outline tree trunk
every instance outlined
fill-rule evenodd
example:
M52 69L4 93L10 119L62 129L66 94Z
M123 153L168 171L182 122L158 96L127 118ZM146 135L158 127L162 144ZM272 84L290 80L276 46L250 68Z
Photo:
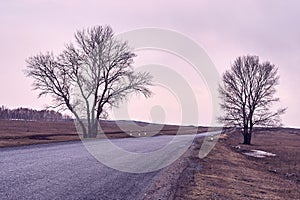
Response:
M89 135L85 132L83 132L83 138L87 138L88 136Z
M250 145L251 143L251 132L248 132L244 134L244 143L242 144L245 144Z
M91 123L88 135L89 138L96 138L96 137L98 133L98 121L96 120L92 122Z
M79 127L77 128L81 129L79 132L82 132L82 137L84 138L88 138L88 133L83 121L81 119L77 119L77 122L75 123L78 123L77 126L79 125ZM76 130L78 131L78 129Z

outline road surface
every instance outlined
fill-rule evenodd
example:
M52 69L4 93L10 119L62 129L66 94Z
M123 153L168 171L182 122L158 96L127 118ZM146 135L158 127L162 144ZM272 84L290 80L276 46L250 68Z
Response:
M161 170L145 173L129 173L116 170L106 166L93 157L87 150L81 141L76 142L68 142L26 146L25 147L3 148L0 149L0 199L99 199L103 200L110 199L141 199L150 185ZM114 143L118 143L129 151L139 152L149 152L154 151L162 147L172 139L172 136L158 136L160 137L113 139Z

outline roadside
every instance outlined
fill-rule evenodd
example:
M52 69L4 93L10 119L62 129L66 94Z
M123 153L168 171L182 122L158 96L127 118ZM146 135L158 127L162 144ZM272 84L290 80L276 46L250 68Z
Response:
M180 180L179 180L183 172L185 172L188 167L190 167L190 161L193 156L197 150L196 147L200 145L194 143L182 156L173 163L170 165L161 170L157 176L153 179L153 183L147 189L147 193L144 194L143 200L169 200L174 199L177 188L177 186ZM204 140L200 138L199 138L198 140Z
M292 129L274 129L270 130L263 130L256 133L253 137L253 145L247 145L239 144L243 137L238 133L232 133L227 137L220 139L214 149L203 160L197 157L199 151L194 151L188 165L181 175L177 183L177 189L174 199L241 199L300 199L300 130ZM277 155L261 158L257 158L242 154L254 149L269 152ZM202 144L198 143L198 150Z

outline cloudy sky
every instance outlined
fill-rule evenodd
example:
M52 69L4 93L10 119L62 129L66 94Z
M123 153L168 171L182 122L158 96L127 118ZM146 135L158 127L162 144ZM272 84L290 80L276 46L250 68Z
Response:
M0 21L1 25L0 38L0 89L1 93L0 104L11 108L23 106L39 109L51 103L50 98L43 98L37 99L37 92L31 90L32 79L25 77L23 71L26 66L25 59L40 52L51 51L58 53L63 49L65 44L73 41L73 34L76 30L96 25L110 24L116 33L125 32L134 29L146 27L155 27L177 31L196 41L206 52L215 65L220 75L227 69L237 56L249 54L258 55L263 62L267 60L279 67L280 81L277 95L282 99L278 106L288 106L287 112L283 117L283 123L287 126L300 127L298 115L300 111L299 101L300 97L299 77L300 67L300 2L296 0L283 1L267 0L235 1L231 0L221 1L206 0L198 1L194 0L178 1L171 0L159 1L146 1L134 0L114 1L66 0L62 1L50 0L11 0L9 1L0 1ZM180 123L180 117L174 118L174 112L180 110L180 105L169 103L172 98L176 102L176 95L168 94L161 88L155 88L156 95L146 103L142 103L144 99L135 98L135 104L130 106L133 119L150 121L152 113L158 118L162 115L166 116L165 123ZM210 111L212 106L209 102L209 92L205 91L205 78L199 81L199 87L195 85L192 73L190 80L199 105L200 124L209 124ZM176 58L150 51L143 54L144 62L154 59L156 63L172 66L180 73L180 64L187 65ZM187 71L182 69L182 74Z

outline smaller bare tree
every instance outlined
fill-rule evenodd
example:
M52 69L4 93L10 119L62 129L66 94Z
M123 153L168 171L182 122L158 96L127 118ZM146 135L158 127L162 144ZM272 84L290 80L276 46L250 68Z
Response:
M251 144L251 138L254 126L280 126L280 115L286 111L286 108L279 109L275 112L272 112L272 106L274 102L278 102L279 98L273 97L276 92L275 86L279 84L278 68L277 68L269 62L259 63L259 56L244 56L237 58L231 67L231 70L227 70L223 75L223 86L219 86L219 93L222 100L221 107L224 111L224 115L219 118L220 122L225 123L226 126L235 126L241 128L244 139L244 144Z
M41 54L31 57L27 59L27 64L26 74L34 79L34 89L40 90L40 96L49 94L53 96L56 107L64 107L70 110L74 115L83 133L83 137L96 137L98 130L98 120L107 116L107 111L110 107L117 106L119 102L127 98L130 93L140 93L147 97L151 96L151 92L148 87L152 85L152 76L146 72L135 72L132 66L133 59L136 55L132 52L126 41L122 41L115 38L111 27L107 26L97 26L92 28L82 30L75 33L75 38L76 44L69 44L60 55L55 56L51 53Z

